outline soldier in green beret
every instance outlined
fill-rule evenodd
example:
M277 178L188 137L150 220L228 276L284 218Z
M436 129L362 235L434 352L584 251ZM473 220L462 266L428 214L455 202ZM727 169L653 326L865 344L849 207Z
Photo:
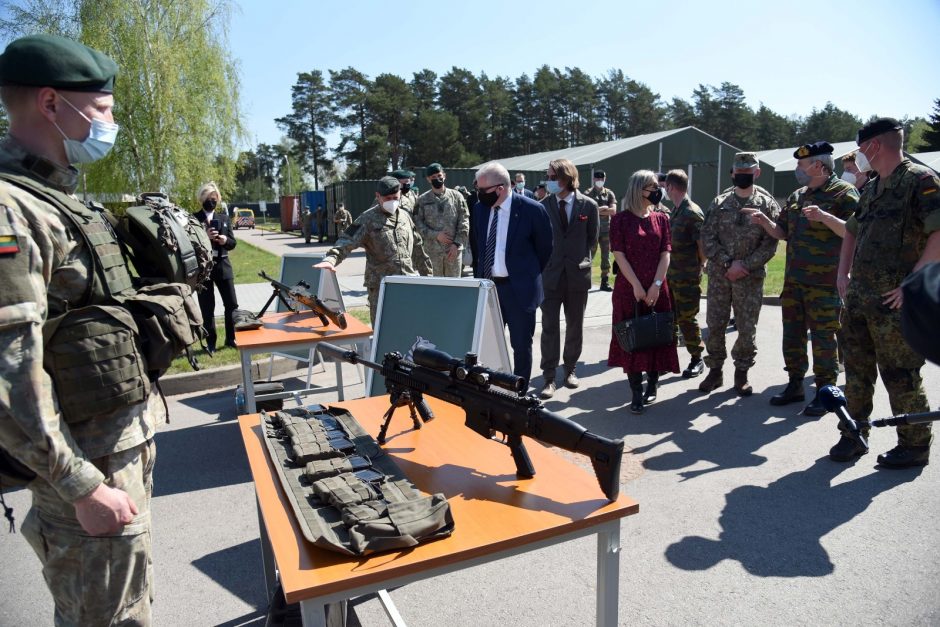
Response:
M95 310L85 305L115 302L107 295L133 293L130 275L120 256L116 240L100 216L73 197L79 178L73 164L92 162L105 156L114 144L119 129L112 116L113 89L117 66L109 57L80 43L52 35L36 35L12 41L0 57L0 96L10 119L9 135L0 142L0 232L0 351L0 446L36 478L29 483L33 503L22 525L23 534L37 553L55 604L55 624L77 625L150 624L152 587L150 502L155 448L153 439L157 423L165 421L165 407L156 386L145 380L146 373L121 373L119 384L131 386L126 398L96 405L83 401L112 390L104 378L69 380L64 373L76 378L96 367L117 377L107 366L128 356L136 342L125 342L118 324L94 319L101 327L99 356L68 355L55 330L61 325L72 333L85 332L82 318L66 312Z
M783 322L783 354L789 381L785 388L769 400L773 406L805 401L803 379L809 366L806 352L807 332L811 335L814 379L817 394L804 410L806 416L822 416L827 412L818 394L822 387L835 384L839 372L836 334L840 327L841 300L836 288L836 275L845 222L857 209L858 193L853 186L836 176L832 145L824 140L799 147L794 153L797 163L795 174L801 187L790 195L776 222L756 209L744 209L774 239L787 241L785 280L781 298Z
M417 203L418 195L416 188L414 186L415 172L405 169L400 169L392 172L388 175L399 180L401 188L401 194L400 207L409 212L413 217L415 207Z
M393 275L428 276L432 274L431 264L422 246L422 239L409 214L400 207L400 182L395 178L388 176L383 178L377 183L375 204L360 215L340 237L333 248L328 251L323 261L313 267L332 271L356 248L363 247L366 252L366 263L364 284L368 292L371 320L374 326L377 309L377 304L382 278Z
M469 244L469 213L464 196L455 190L446 188L446 174L440 164L433 163L425 169L425 176L433 188L419 196L414 212L415 223L424 241L424 248L432 264L434 276L460 277L462 273L462 252Z
M866 437L870 428L874 388L879 374L888 393L892 411L897 414L927 412L929 408L920 371L925 359L904 341L901 328L901 309L904 302L902 283L906 277L933 262L940 261L940 178L930 169L913 163L903 155L903 127L896 119L880 117L860 129L857 138L856 164L861 172L873 171L877 175L863 186L857 211L846 223L837 276L837 286L846 308L843 324L846 381L845 394L849 411ZM930 423L897 426L898 445L876 459L882 467L901 468L928 464L932 436ZM828 454L834 461L849 462L869 451L844 432Z

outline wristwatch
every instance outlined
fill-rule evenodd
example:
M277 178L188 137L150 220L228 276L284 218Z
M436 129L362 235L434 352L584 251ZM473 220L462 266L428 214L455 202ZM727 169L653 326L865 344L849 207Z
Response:
M654 285L657 287L661 287L664 281L657 279L654 281Z

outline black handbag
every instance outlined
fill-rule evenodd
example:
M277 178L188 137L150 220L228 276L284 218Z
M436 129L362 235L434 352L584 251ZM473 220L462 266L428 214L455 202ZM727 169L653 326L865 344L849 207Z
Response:
M613 325L613 330L619 344L624 351L630 353L675 344L675 322L673 312L653 312L640 316L640 303L636 303L634 318L627 318Z

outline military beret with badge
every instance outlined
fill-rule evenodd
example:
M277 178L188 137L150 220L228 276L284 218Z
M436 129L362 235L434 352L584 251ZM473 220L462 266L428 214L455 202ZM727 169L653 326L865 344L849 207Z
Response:
M834 147L826 141L817 141L817 142L800 146L793 154L794 158L799 159L822 155L832 154L834 150Z
M432 163L426 167L425 172L425 177L429 177L435 174L443 172L443 167L438 163Z
M11 42L0 56L0 85L39 87L49 87L72 91L112 93L118 66L109 56L73 40L53 35L42 34L24 37Z

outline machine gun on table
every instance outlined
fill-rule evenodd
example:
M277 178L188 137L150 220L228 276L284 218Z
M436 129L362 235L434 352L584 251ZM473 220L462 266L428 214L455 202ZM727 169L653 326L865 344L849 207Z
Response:
M518 477L531 478L536 472L521 439L524 435L565 450L588 456L602 491L612 501L618 498L621 461L624 445L622 439L612 440L592 433L572 420L546 410L535 396L521 396L525 389L525 381L521 377L491 370L477 363L476 355L469 352L463 362L442 351L420 345L414 348L412 362L396 352L386 354L381 364L362 359L356 351L344 349L321 341L317 346L324 356L366 366L382 374L392 399L392 405L386 414L378 442L382 443L395 407L409 405L416 428L422 426L414 413L415 408L426 422L434 417L422 396L429 395L463 408L466 415L465 425L485 438L495 439L496 434L502 434L501 441L510 448Z
M260 319L276 297L292 312L297 312L296 306L291 304L288 299L308 307L317 315L324 326L331 322L344 331L347 327L345 312L328 308L317 295L310 292L310 285L302 280L292 287L271 278L264 271L260 271L259 276L270 282L273 288L273 293L256 317Z

